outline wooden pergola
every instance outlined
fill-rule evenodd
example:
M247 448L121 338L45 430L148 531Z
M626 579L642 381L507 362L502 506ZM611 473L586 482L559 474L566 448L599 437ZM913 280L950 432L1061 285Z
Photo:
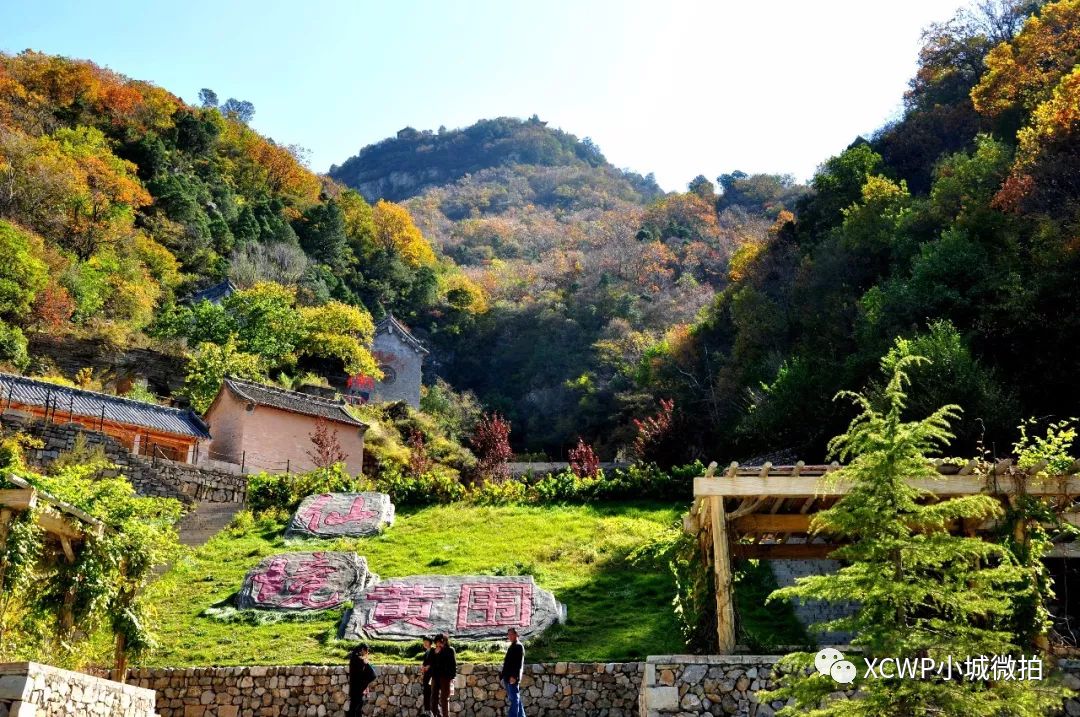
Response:
M782 559L825 559L840 545L827 537L809 533L812 515L831 506L847 493L850 486L841 481L822 479L841 468L840 464L818 465L807 464L742 466L734 462L720 474L714 461L705 474L694 480L694 501L684 527L697 536L704 561L712 566L715 580L718 642L720 654L731 654L736 646L735 613L732 592L732 558ZM993 495L1010 504L1023 494L1039 496L1054 502L1054 507L1070 523L1080 526L1080 513L1072 513L1074 496L1080 496L1080 460L1061 475L1045 477L1045 464L1022 470L1015 468L1010 460L1002 460L985 470L973 461L963 466L935 461L936 473L908 484L926 492L928 501L959 496L980 494ZM993 526L973 522L954 526L959 532L973 536ZM1050 557L1073 557L1080 554L1068 543L1056 546Z
M83 511L48 494L37 489L27 482L15 476L8 476L5 480L12 488L0 489L0 547L6 543L11 524L17 513L36 509L36 522L47 533L46 547L53 547L53 556L58 559L61 554L68 563L75 563L77 552L89 537L101 536L105 528L104 524ZM66 631L73 627L72 602L66 598L60 614L61 625ZM3 577L3 566L0 564L0 583Z

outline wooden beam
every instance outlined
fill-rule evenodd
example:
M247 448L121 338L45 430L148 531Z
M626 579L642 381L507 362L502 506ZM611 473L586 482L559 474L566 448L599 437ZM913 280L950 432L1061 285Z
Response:
M732 556L736 558L759 559L824 559L841 546L836 544L816 543L761 543L755 544L737 543L731 546Z
M1063 543L1055 544L1045 553L1043 557L1048 558L1064 558L1073 559L1080 558L1080 543L1072 542L1074 543Z
M60 535L60 541L64 555L69 563L74 564L76 559L70 540L66 535Z
M716 583L717 624L718 650L719 654L732 654L736 644L732 584L731 557L727 529L727 521L722 497L711 497L709 508L713 546L714 575Z
M84 534L80 526L74 522L62 516L48 512L43 512L38 515L38 524L47 532L54 534L63 538L79 540L83 538Z
M784 533L803 533L808 532L811 516L803 514L766 514L756 513L739 517L732 521L732 528L739 533L780 532Z
M814 478L773 475L766 479L756 476L737 475L723 478L694 478L694 496L747 497L755 496L786 497L843 496L851 489L848 483L828 483ZM984 480L976 476L952 475L907 481L910 486L939 496L988 494L993 492ZM1080 477L1070 476L1031 481L1026 484L1026 493L1030 495L1056 496L1062 493L1072 495L1080 494ZM1008 486L999 484L997 493L1011 493Z
M0 490L0 504L15 510L27 510L35 507L37 500L37 491L32 488L20 488L16 489L8 489Z
M0 509L0 549L5 546L9 530L13 517L13 509L5 507Z

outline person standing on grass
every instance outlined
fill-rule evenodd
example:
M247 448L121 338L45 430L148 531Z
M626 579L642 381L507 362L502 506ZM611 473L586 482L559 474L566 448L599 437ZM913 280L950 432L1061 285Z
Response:
M524 662L524 647L518 639L518 634L516 629L512 627L507 630L507 638L510 643L505 656L500 674L500 679L506 689L508 700L508 706L507 717L525 717L524 711L520 696L520 685L523 674Z
M435 637L435 653L432 663L432 685L433 689L432 698L432 710L435 717L449 717L449 700L453 690L454 680L457 674L456 655L454 648L450 646L448 637L441 633Z
M370 650L368 645L361 643L352 649L349 654L349 690L350 706L347 717L361 717L365 698L371 684L376 678L376 672L368 660Z
M435 650L432 639L426 635L422 640L424 652L422 660L421 673L423 700L423 710L422 714L426 717L432 714L432 665L435 654Z

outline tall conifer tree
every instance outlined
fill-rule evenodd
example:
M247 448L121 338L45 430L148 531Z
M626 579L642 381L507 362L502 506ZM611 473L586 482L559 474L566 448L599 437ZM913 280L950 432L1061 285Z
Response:
M826 629L852 632L852 645L862 648L862 658L932 658L938 666L952 664L950 680L945 673L891 679L868 676L860 656L848 655L857 668L853 699L838 699L844 686L813 668L814 655L798 652L783 659L781 687L761 700L795 700L778 713L782 717L857 717L947 715L959 717L1042 716L1061 706L1061 692L1046 680L1008 679L968 679L963 676L965 658L1011 656L1018 661L1023 653L1009 627L1018 591L1024 589L1023 569L1005 547L976 538L952 535L945 527L960 518L979 521L1002 516L1001 504L990 496L976 495L933 501L927 492L908 485L910 480L937 475L928 457L951 441L950 423L960 414L958 406L948 405L919 420L904 420L908 368L927 361L913 354L903 339L881 362L887 382L878 396L843 392L838 397L851 398L861 410L845 432L830 441L830 453L848 463L833 479L850 484L850 491L832 507L816 515L810 529L847 543L831 555L846 564L834 574L801 578L796 585L775 591L771 598L793 598L857 603L852 615L823 624Z

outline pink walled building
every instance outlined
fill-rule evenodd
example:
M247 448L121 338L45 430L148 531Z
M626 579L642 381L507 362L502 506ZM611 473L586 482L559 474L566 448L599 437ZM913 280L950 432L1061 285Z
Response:
M346 454L346 468L350 474L361 474L363 465L364 435L368 427L348 414L344 401L328 399L228 377L204 417L213 437L210 449L212 459L244 464L246 472L268 471L272 472L309 470L315 467L308 453L313 449L311 438L319 418L326 419L331 430L336 430L339 443Z

